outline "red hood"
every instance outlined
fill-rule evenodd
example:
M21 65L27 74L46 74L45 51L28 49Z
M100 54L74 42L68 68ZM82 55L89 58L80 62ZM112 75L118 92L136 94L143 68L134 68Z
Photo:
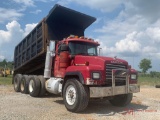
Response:
M95 56L90 56L76 55L75 58L75 64L85 64L85 62L89 62L89 66L90 65L98 66L96 65L103 67L104 65L104 63L113 64L123 64L128 65L128 62L124 60L116 58L117 59L109 57Z

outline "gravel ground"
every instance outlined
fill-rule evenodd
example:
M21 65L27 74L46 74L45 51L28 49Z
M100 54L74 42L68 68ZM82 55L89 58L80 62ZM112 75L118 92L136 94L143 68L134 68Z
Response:
M0 120L60 120L58 119L65 120L101 120L135 120L160 120L160 88L156 88L148 86L142 86L141 88L141 92L139 93L135 93L131 104L126 107L122 107L122 108L112 106L108 101L100 100L93 100L89 102L89 105L87 109L82 113L72 113L67 111L63 103L63 99L59 96L55 95L52 95L41 98L34 98L28 95L14 92L13 87L11 86L4 86L0 85Z

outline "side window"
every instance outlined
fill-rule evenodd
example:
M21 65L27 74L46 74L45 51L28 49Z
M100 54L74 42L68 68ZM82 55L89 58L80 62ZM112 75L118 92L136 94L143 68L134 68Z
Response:
M96 54L95 48L88 46L88 54Z

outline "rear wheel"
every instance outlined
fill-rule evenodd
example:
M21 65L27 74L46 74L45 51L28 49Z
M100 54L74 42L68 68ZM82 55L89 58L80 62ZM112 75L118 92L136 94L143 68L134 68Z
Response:
M112 105L116 106L123 107L129 104L130 104L131 101L133 96L133 93L129 93L129 94L120 95L116 95L113 99L109 100Z
M41 97L45 95L46 91L45 84L45 80L43 76L38 76L39 79L41 84L40 85L40 89L39 96Z
M28 89L29 87L29 92L30 96L34 97L38 97L39 96L40 88L40 81L38 77L36 76L31 76L29 80L29 85Z
M22 77L22 75L20 74L16 74L14 77L14 89L16 92L20 92L20 81Z
M29 81L29 76L27 75L23 75L22 79L21 77L20 85L20 89L21 93L23 93L28 94L29 93L28 89Z
M82 85L78 80L74 79L68 79L66 83L63 90L63 98L65 105L65 106L67 109L68 110L74 112L78 112L82 111L87 107L89 99L89 92L87 87Z

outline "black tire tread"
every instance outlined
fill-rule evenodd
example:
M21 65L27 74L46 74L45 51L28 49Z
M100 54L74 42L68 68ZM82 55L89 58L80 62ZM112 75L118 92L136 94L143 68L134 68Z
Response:
M16 78L17 78L17 88L15 88L15 82L14 84L14 88L15 92L20 92L20 81L22 77L22 75L20 74L16 74L14 77L14 83Z
M84 108L85 110L88 105L89 100L89 96L88 92L89 94L87 87L82 85L79 81L77 83L79 84L80 90L83 96L82 98L81 96L81 100L82 102L81 103L75 112L80 112L84 110Z
M65 94L66 96L65 92L66 88L66 84L70 84L70 83L74 84L77 88L76 89L79 96L78 98L79 98L78 102L75 108L72 109L68 108L67 107L66 103L67 104L64 100L65 105L68 110L72 112L81 112L82 111L87 107L89 99L89 95L88 88L87 87L82 85L77 79L70 79L68 80L67 81L64 87L63 92L63 98L65 101Z
M21 83L24 78L24 89L23 92L20 88L21 93L28 94L29 92L28 88L29 82L29 76L27 75L23 75L21 79Z
M36 76L30 76L29 82L31 79L35 82L35 85L32 92L29 91L30 96L34 97L38 97L39 96L40 88L40 81L38 77Z
M39 76L38 77L40 81L40 89L39 96L41 97L45 95L46 91L45 84L45 80L43 76L41 75Z

